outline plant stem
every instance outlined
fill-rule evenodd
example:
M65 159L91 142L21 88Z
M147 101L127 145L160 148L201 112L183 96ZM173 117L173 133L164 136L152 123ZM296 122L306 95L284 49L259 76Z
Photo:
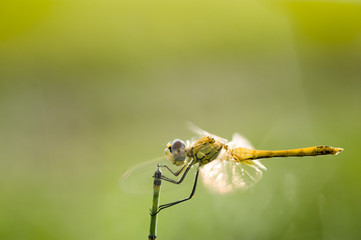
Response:
M162 173L159 167L158 168L155 172L153 178L154 176L153 193L153 202L151 210L150 230L149 237L148 235L149 240L155 240L157 239L156 234L157 226L157 222L158 214L154 214L158 212L159 202L160 193L161 183L161 177Z

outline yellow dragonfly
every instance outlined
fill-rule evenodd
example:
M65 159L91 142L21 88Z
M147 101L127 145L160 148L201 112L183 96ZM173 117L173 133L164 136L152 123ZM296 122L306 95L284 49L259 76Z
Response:
M239 190L244 190L253 187L262 177L262 172L267 168L257 159L277 157L296 157L326 155L336 155L342 151L342 148L336 148L328 146L322 146L302 148L297 149L272 151L268 150L255 150L249 142L249 141L237 133L234 134L232 140L230 141L210 133L194 125L190 125L191 129L200 137L196 140L183 142L182 140L178 139L168 143L165 150L166 158L174 165L180 167L178 171L173 171L169 166L158 164L158 167L166 169L173 175L177 177L182 174L178 181L161 175L162 180L176 184L182 183L192 166L196 166L196 171L195 178L191 194L187 198L166 204L160 205L158 210L154 215L164 209L189 200L193 197L196 189L199 173L200 173L203 183L212 190L222 194Z

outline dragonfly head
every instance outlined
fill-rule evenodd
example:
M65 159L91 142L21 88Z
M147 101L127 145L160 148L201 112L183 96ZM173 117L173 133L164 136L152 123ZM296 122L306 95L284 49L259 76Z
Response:
M184 162L186 157L185 144L182 140L177 139L167 144L167 148L165 150L166 157L175 165L178 166L183 165Z

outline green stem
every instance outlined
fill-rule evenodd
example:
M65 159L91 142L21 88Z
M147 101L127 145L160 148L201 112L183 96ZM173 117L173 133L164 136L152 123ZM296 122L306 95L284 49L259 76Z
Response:
M153 193L153 202L151 210L150 230L149 237L148 235L149 240L155 240L157 239L156 235L156 231L158 214L154 214L157 213L159 206L159 202L161 183L161 173L162 175L160 168L158 168L155 172L154 176Z

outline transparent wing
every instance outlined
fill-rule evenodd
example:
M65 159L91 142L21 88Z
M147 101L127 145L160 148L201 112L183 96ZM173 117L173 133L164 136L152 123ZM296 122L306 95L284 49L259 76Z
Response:
M161 157L156 159L141 163L132 167L122 174L120 181L120 186L123 191L127 193L136 194L145 194L151 192L153 189L153 177L154 173L157 169L157 164L168 164L169 162L165 157Z
M243 136L242 136L238 133L234 133L232 137L232 141L228 142L227 145L231 148L238 148L240 147L245 148L254 149L253 145Z
M235 162L234 160L228 159L228 155L226 151L222 150L217 159L203 166L200 171L202 180L206 187L213 191L224 194L236 191L242 191L250 188L254 186L262 177L262 172L259 167L253 164L248 164L244 162Z
M157 168L157 164L166 165L175 171L181 168L177 167L171 164L169 160L165 156L145 162L141 163L132 167L122 174L120 181L120 186L123 192L131 194L138 194L136 195L145 194L150 194L153 190L153 176ZM162 180L162 192L165 192L177 189L178 191L182 189L184 185L182 184L173 184ZM165 168L161 168L162 174L167 177L177 180L180 176L178 178L174 176Z
M204 136L208 136L212 137L217 140L221 142L226 143L228 142L228 140L218 136L210 133L202 129L194 124L190 122L187 122L187 125L190 130L199 136L204 137Z

